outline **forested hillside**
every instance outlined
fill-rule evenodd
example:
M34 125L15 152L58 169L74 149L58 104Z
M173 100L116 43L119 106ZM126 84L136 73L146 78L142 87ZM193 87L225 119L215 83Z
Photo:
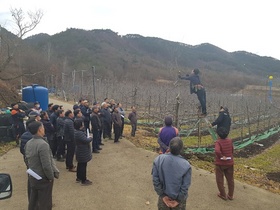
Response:
M280 61L270 57L263 57L247 52L242 51L230 53L216 46L206 43L194 46L153 37L145 37L135 34L129 34L121 37L119 34L110 30L93 30L89 31L73 28L51 36L47 34L40 34L29 37L23 40L17 44L17 49L5 71L1 72L1 76L5 78L15 78L7 81L15 88L33 83L38 83L50 87L61 89L67 78L72 81L73 71L90 70L94 65L96 72L96 78L113 80L118 81L125 81L150 82L166 80L172 82L176 81L179 70L182 74L188 73L194 68L201 68L203 82L208 88L225 89L232 91L238 91L248 84L257 85L264 84L268 75L274 75L274 78L278 79L278 72L280 68ZM16 37L2 27L1 34L2 39L1 52L1 60L5 60L5 51L12 50L9 48L5 48L5 42L9 39L11 44ZM91 79L88 72L84 79L85 81Z

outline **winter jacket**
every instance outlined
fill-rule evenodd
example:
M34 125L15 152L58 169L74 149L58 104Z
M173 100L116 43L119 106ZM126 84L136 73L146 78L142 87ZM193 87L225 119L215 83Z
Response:
M166 153L168 154L163 154L156 157L153 163L153 167L152 171L153 181L154 188L159 196L167 196L174 200L181 201L187 199L188 195L188 190L191 183L191 179L192 169L188 161L180 155L176 156L170 153Z
M45 130L45 137L46 137L48 141L50 141L54 140L55 130L54 126L52 124L49 119L45 120L47 119L41 119L42 124L43 123Z
M49 118L50 118L50 121L53 125L56 130L56 125L57 119L58 117L57 112L53 112Z
M101 119L102 123L110 124L112 121L111 113L110 113L108 109L106 109L102 108L101 111Z
M80 106L81 111L84 117L84 121L90 121L90 115L92 112L89 107L84 106Z
M52 157L52 153L49 145L46 141L46 140L39 136L34 135L32 139L27 142L25 146L25 156L28 167L44 179L51 180L55 179L54 178L54 177L58 177L59 170L58 170L54 161Z
M233 154L234 148L232 142L232 140L228 138L224 139L218 139L215 143L215 154L216 156L215 161L215 165L219 165L226 166L233 165L234 163L233 158ZM231 159L226 160L222 160L220 159L224 156L229 158Z
M57 124L56 129L56 135L57 137L61 137L64 136L64 124L65 126L64 118L60 117L58 117L56 121L56 126Z
M131 124L137 124L137 113L135 112L131 112L128 117L129 121L130 119Z
M202 85L200 79L199 75L193 74L189 75L183 76L178 77L181 79L188 80L190 81L190 91L191 95L193 93L197 93L196 88L195 90L195 86L200 85Z
M95 133L101 130L101 121L99 115L97 113L93 112L91 115L91 120L92 132Z
M118 112L113 112L112 115L112 120L114 124L114 126L118 126L121 127L122 125L121 114Z
M169 148L169 144L172 139L177 136L178 136L178 129L172 126L166 126L162 128L161 128L159 132L158 139L158 143L160 144L160 148L163 154L164 153L165 153L168 148Z
M24 148L26 144L29 140L33 138L33 135L28 131L26 131L26 132L22 134L20 138L21 140L20 146L20 150L21 154L25 155L24 154Z
M85 132L81 130L77 130L75 129L74 133L74 137L76 145L76 158L77 162L83 163L88 162L92 159L92 155L90 143L92 140L92 138L87 138L86 134Z
M68 117L66 117L64 121L65 122L64 127L64 141L69 142L74 142L74 123L73 119L72 119Z
M213 126L217 125L217 129L221 127L223 127L227 129L229 132L230 130L231 122L231 118L228 112L224 111L220 111L219 114L218 118L212 123L212 127Z

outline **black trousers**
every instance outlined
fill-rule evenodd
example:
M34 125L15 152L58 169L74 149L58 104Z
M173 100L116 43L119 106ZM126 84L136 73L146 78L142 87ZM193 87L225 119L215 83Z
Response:
M115 135L114 142L120 141L119 140L121 132L121 127L118 125L114 124L114 133Z
M112 127L111 129L111 123L104 122L103 127L103 138L105 138L107 137L111 138L111 131Z
M86 174L87 162L78 162L77 167L77 174L76 172L77 179L81 180L83 183L87 178Z
M51 181L45 179L37 180L34 178L30 176L29 175L29 179L31 188L31 192L29 200L28 210L51 210L52 208L52 194L53 184L53 180Z
M65 146L63 141L63 137L62 136L58 136L57 139L57 158L59 158L65 154Z
M67 146L66 162L66 168L71 169L74 167L73 161L75 150L75 143L70 141L67 141L65 142Z
M206 108L206 94L205 89L199 89L201 90L197 90L197 96L201 106L202 112L202 114L206 114L207 113Z
M49 141L48 140L52 153L53 157L57 156L56 155L58 145L57 144L56 138L54 136L54 139L53 139Z
M100 149L99 148L99 146L101 142L99 139L100 139L99 131L93 131L93 136L92 147L92 151Z
M84 125L85 129L88 129L90 133L90 121L84 121Z
M135 136L135 135L137 128L137 124L135 123L133 124L131 124L131 130L132 128L131 132L131 136Z

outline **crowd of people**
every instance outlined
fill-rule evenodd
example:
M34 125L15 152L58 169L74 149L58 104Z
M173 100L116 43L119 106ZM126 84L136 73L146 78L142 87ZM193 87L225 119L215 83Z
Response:
M34 107L28 113L29 118L26 122L26 130L23 122L26 112L19 109L17 104L12 104L12 108L11 113L17 136L20 140L20 150L23 155L27 168L34 170L39 176L43 178L43 181L38 180L31 176L28 177L28 189L29 209L35 209L39 206L44 206L51 210L53 178L59 178L59 172L54 160L65 162L66 169L70 172L76 172L76 182L86 186L93 184L87 177L87 164L92 158L92 153L99 153L102 149L103 144L102 140L107 138L119 143L123 135L125 112L121 104L106 98L101 104L97 103L90 107L88 100L81 100L73 106L73 110L64 110L62 106L51 104L48 105L48 110L42 111L38 102L34 102ZM188 195L188 190L191 183L191 166L188 161L180 155L183 148L183 142L180 138L178 129L172 125L173 121L171 116L166 116L164 120L165 126L160 129L158 136L158 141L160 148L160 155L154 160L152 172L154 188L159 196L158 203L158 209L185 209ZM218 197L225 200L232 200L234 191L233 166L233 147L232 140L228 138L231 124L231 119L227 107L220 107L219 117L209 126L217 126L217 133L219 137L215 143L215 170L217 186L219 191ZM134 137L137 129L137 118L136 106L131 106L131 113L127 116L131 124L131 136ZM228 184L228 193L225 192L224 183L224 175ZM74 156L76 156L77 166L74 165Z
M64 110L63 106L50 103L46 111L42 111L39 101L34 103L34 107L29 110L24 111L19 108L19 103L13 103L11 111L12 126L17 140L17 144L20 145L20 151L23 155L26 166L42 178L39 180L30 174L28 177L28 191L29 209L36 209L39 205L40 209L51 209L53 179L59 177L59 171L54 160L61 162L65 162L65 166L68 171L76 173L76 182L84 186L93 184L87 177L87 164L92 158L92 153L99 153L102 149L104 139L114 140L114 143L119 143L123 136L125 112L121 103L117 103L112 99L105 98L101 104L97 102L90 106L88 100L81 100L73 106L73 110ZM137 116L136 107L133 106L128 118L131 122L131 136L135 136L137 125ZM73 163L76 156L77 166Z

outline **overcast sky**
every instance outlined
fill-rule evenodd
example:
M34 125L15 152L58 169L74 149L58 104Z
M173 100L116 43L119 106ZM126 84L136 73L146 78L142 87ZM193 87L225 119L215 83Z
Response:
M162 38L167 40L176 41L192 45L204 43L210 43L219 47L229 52L236 51L246 51L263 56L269 56L280 59L280 33L279 24L280 16L278 0L172 0L137 0L82 0L78 1L62 0L0 0L0 24L4 27L13 32L14 28L10 12L10 8L21 8L25 11L34 11L40 9L45 13L42 20L35 30L27 35L42 33L46 33L52 35L64 31L68 28L78 28L87 30L98 29L109 29L121 35L132 34L139 34L143 36L156 37Z

